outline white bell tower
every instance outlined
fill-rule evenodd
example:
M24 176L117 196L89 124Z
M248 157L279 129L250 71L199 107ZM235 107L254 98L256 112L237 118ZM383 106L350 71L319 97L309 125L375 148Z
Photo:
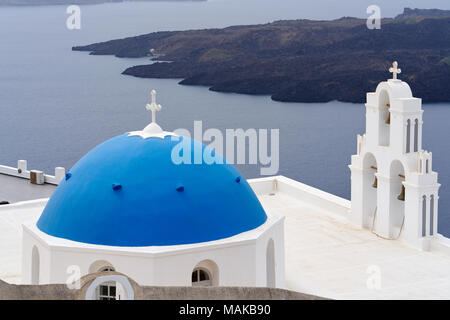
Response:
M351 210L350 215L352 222L364 228L368 228L381 237L394 240L399 239L412 246L424 250L428 250L431 237L437 234L438 206L438 191L440 186L437 182L437 173L432 171L432 154L422 150L422 100L414 97L408 83L396 79L401 72L396 61L390 71L394 75L393 79L380 83L375 92L367 94L366 113L366 133L357 139L357 154L352 156L350 168L351 172Z

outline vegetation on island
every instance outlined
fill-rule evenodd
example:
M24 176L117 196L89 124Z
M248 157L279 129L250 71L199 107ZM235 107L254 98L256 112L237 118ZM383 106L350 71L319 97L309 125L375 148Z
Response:
M313 21L309 20L279 21L262 25L236 26L226 28L169 32L160 32L73 48L78 51L88 51L94 55L114 55L118 57L149 57L157 63L131 67L122 73L128 75L145 78L182 78L181 85L204 85L215 91L251 94L270 94L274 100L297 102L325 102L333 100L360 103L365 101L365 93L375 90L377 83L391 77L388 70L394 60L398 61L403 73L399 76L410 84L416 97L422 97L425 102L450 102L450 11L406 9L404 13L394 19L383 19L380 29L369 30L365 20L347 17L332 21Z

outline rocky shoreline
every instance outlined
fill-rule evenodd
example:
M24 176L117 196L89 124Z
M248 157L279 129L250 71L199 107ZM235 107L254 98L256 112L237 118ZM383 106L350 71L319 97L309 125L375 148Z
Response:
M147 57L155 59L158 63L135 66L125 70L122 74L145 78L182 78L181 85L207 85L214 91L250 94L270 94L274 100L290 102L325 102L336 100L347 102L361 103L365 101L364 92L374 91L377 83L391 77L387 70L394 60L398 60L403 71L400 78L409 82L416 96L422 97L425 102L450 102L450 16L441 13L428 16L420 16L418 11L409 9L400 18L383 20L381 30L368 30L365 19L345 18L332 21L315 21L307 20L279 21L263 25L237 26L221 29L196 30L172 32L161 32L72 48L77 51L86 51L93 55L114 55L118 57ZM159 64L158 60L173 61Z

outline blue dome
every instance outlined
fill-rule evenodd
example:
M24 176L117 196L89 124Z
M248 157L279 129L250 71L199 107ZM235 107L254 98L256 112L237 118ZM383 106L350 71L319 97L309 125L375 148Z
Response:
M125 134L107 141L95 148L80 160L70 171L55 191L37 223L38 229L52 236L90 244L117 246L157 246L191 244L222 239L257 228L265 222L267 218L263 208L249 185L236 168L229 164L174 164L171 157L173 148L179 143L168 136L163 139L154 137L146 139ZM196 148L212 150L196 141L183 137L185 143L190 143L192 160Z

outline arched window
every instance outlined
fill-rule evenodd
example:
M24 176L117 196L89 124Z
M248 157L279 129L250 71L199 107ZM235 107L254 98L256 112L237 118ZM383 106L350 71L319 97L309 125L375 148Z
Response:
M427 208L426 197L424 194L422 201L422 237L425 237L426 235L426 210Z
M111 266L107 266L102 268L98 271L101 272L108 272L115 271L115 269Z
M211 286L212 284L211 277L209 273L206 269L200 268L195 268L193 272L192 273L192 286Z
M410 136L411 126L411 122L408 118L407 122L406 135L406 153L409 153L410 151Z
M115 283L117 288L116 297L111 297L110 292L108 295L102 296L102 300L135 300L135 295L134 290L128 278L124 276L115 274L104 274L94 279L87 289L85 297L88 300L99 300L99 296L98 293L99 287L105 283Z
M427 158L426 163L426 172L428 175L429 171L429 161Z
M40 258L38 248L35 246L33 246L32 253L31 275L31 284L35 285L39 284L40 280L39 278L40 276Z
M434 195L431 195L430 200L430 235L432 236L434 233Z
M414 134L414 152L418 152L418 137L419 133L418 126L418 119L415 119Z
M117 289L116 282L111 281L113 282L105 282L101 284L97 287L97 291L96 294L97 300L117 300ZM111 266L106 266L101 268L98 272L108 272L115 271L113 267Z
M104 260L98 260L94 262L89 266L89 274L108 271L115 271L115 269L113 266L113 264L108 261ZM109 268L110 270L107 269Z

